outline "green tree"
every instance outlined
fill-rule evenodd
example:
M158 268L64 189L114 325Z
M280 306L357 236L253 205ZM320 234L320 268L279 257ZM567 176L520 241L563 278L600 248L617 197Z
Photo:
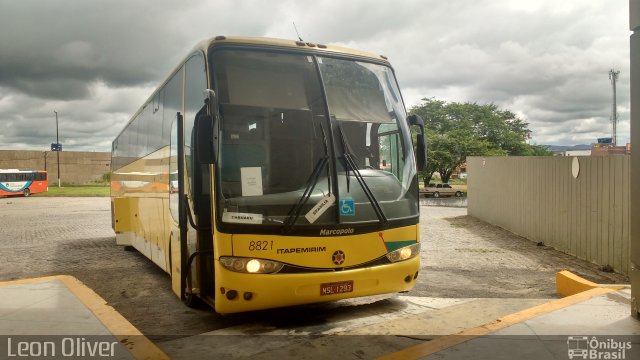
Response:
M427 168L422 175L429 180L435 171L439 172L443 182L448 182L455 169L466 161L466 156L545 156L553 154L540 146L526 144L526 140L530 133L527 123L508 110L502 110L494 104L460 103L425 98L422 103L410 109L410 113L420 115L425 121L428 142L427 149L428 156L427 163Z

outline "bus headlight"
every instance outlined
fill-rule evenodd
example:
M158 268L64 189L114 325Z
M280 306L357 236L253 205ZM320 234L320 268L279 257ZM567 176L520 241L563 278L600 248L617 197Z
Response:
M226 269L237 272L250 273L261 273L259 274L275 273L279 272L284 266L284 264L276 261L261 259L257 259L237 257L220 257L219 261Z
M416 256L419 255L420 249L420 243L416 243L409 246L404 247L388 253L386 255L389 261L394 262L402 261L407 260Z
M259 260L253 259L251 260L249 260L246 265L246 271L250 273L256 273L261 270L262 265Z

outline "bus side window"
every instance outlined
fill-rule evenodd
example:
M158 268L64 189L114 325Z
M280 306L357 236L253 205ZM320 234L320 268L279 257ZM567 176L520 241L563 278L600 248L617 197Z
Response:
M403 167L402 160L400 157L400 148L401 146L399 133L396 124L381 124L378 128L378 136L380 159L378 167L379 169L388 171L392 173L400 180L402 180L402 174L399 170Z
M183 72L182 67L178 72L174 74L164 88L164 101L163 105L164 109L163 122L163 139L170 144L169 173L169 201L171 216L177 221L178 219L178 177L179 175L177 166L178 162L177 153L177 126L176 121L178 112L182 113L182 88L183 84L182 79Z
M168 144L168 142L165 144L162 137L163 128L162 124L163 120L163 109L162 105L163 89L161 89L154 97L150 105L149 126L148 130L149 134L149 138L148 143L151 151L155 151L159 149Z

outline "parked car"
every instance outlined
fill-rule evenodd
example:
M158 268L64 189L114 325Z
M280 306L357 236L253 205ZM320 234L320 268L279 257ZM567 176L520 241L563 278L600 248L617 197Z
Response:
M462 191L453 188L447 183L429 183L425 190L426 196L433 196L434 198L438 198L442 196L451 196L460 197L463 195Z

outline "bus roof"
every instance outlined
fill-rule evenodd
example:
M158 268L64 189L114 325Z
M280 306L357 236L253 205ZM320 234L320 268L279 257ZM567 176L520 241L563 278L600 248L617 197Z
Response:
M261 46L267 46L283 48L310 50L315 50L320 52L333 53L364 57L374 60L387 62L387 58L381 55L377 55L372 53L334 45L306 42L295 40L257 37L235 37L218 36L205 40L201 42L200 47L205 49L209 47L224 44L256 45Z
M28 173L39 172L43 172L45 171L37 170L28 170L10 169L0 169L0 173Z

